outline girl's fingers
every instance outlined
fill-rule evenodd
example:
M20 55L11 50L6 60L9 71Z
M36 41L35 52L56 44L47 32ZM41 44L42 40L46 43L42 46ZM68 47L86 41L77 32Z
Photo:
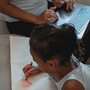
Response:
M33 67L29 65L31 64L27 64L23 69L24 74L25 73L29 71L27 70L29 70Z
M23 72L26 73L28 70L28 65L27 65L23 68Z

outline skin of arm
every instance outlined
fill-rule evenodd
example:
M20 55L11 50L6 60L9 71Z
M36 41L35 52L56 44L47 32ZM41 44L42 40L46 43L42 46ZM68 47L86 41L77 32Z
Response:
M78 81L76 80L69 80L65 82L62 88L62 90L85 90L84 86Z
M16 18L15 18L26 22L31 22L36 24L44 24L48 22L48 17L46 17L47 15L46 15L46 12L43 12L40 16L35 16L35 15L33 15L34 14L28 13L15 6L10 3L10 0L0 0L0 12L1 12L12 17ZM56 16L54 14L50 14L49 16L54 17L56 18ZM46 17L46 18L45 17ZM38 22L37 22L38 21Z

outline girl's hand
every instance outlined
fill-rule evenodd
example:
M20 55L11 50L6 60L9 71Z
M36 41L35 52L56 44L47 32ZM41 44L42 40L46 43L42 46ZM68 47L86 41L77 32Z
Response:
M23 69L24 75L25 73L26 80L31 76L35 75L41 72L39 68L37 67L31 65L33 64L27 64Z

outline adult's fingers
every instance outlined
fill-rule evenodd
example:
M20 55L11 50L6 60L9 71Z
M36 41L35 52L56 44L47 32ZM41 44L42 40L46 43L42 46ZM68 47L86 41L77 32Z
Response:
M69 0L65 3L67 3L66 10L73 9L73 6L75 2L74 0Z
M56 18L57 19L58 18L55 12L56 11L50 10L49 10L45 13L47 13L47 17L50 18Z
M55 10L56 8L56 6L48 8L51 10Z

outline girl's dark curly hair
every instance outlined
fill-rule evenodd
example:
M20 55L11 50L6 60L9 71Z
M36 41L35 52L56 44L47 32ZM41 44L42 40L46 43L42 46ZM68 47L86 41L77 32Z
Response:
M65 64L68 60L69 61L72 54L77 47L77 37L75 32L75 28L72 25L68 24L64 24L62 25L58 28L54 27L56 26L49 25L45 25L41 27L37 27L32 33L30 39L30 46L31 50L33 50L39 57L40 58L44 61L46 62L46 61L51 59L53 57L57 57L60 61L61 64Z

